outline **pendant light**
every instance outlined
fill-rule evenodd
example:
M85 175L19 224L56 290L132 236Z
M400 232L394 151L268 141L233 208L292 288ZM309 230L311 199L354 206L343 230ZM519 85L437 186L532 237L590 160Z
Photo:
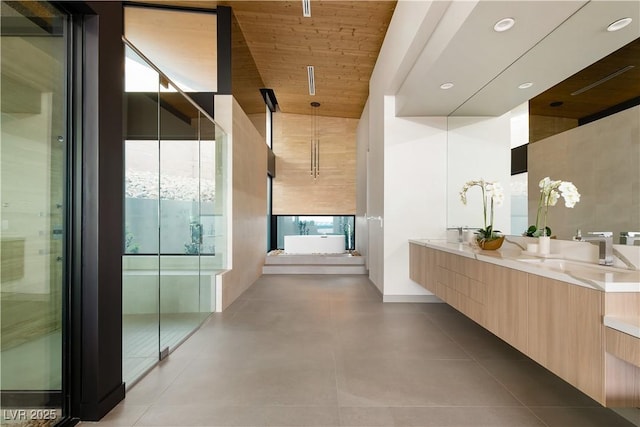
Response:
M318 119L317 110L321 103L315 101L310 103L311 109L311 128L310 151L310 174L316 182L320 174L320 142L318 134Z

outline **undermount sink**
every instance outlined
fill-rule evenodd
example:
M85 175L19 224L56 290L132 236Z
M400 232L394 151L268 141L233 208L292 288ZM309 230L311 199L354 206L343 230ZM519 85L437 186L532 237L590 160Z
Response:
M632 273L634 270L602 265L570 260L551 258L517 258L518 261L536 265L544 268L548 268L566 273L595 273L599 274L608 273Z

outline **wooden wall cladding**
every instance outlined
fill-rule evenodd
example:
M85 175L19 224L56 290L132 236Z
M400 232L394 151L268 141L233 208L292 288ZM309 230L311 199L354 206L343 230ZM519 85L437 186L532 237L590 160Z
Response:
M314 180L310 173L311 143L311 115L276 113L273 117L273 151L276 156L276 177L273 182L273 215L354 215L356 210L356 129L358 120L354 119L318 116L318 136L320 140L320 175Z

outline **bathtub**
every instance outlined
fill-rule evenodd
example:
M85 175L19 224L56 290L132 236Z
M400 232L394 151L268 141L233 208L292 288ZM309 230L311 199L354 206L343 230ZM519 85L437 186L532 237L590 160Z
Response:
M289 235L284 237L284 251L288 254L334 254L345 253L345 235Z

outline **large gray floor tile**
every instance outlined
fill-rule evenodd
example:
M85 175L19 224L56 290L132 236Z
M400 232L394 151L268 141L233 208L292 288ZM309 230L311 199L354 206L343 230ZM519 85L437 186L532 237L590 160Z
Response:
M476 362L467 360L417 360L405 361L401 359L350 358L338 361L338 381L339 401L341 406L476 406L520 406L519 402L501 385L497 382Z
M431 311L426 313L433 323L460 345L475 359L522 360L528 358L517 350L471 320L458 313L447 313L443 309L441 313L435 314Z
M340 426L359 427L377 427L394 426L393 414L390 408L384 407L340 407Z
M330 304L329 297L322 297L311 299L292 298L270 299L247 299L244 305L237 310L243 314L245 312L263 313L280 312L294 312L307 314L330 315Z
M426 313L425 304L405 303L381 303L380 297L373 300L356 300L349 298L330 298L332 314L337 318L342 318L354 315L367 313L372 314L395 313Z
M545 427L544 423L527 408L521 407L436 407L340 407L341 426L361 426L372 427L376 426L419 427Z
M189 359L171 358L162 361L150 372L142 379L130 389L126 393L125 401L127 405L149 405L157 400L160 396L179 376L191 362Z
M528 358L527 360L483 360L479 362L488 369L490 373L527 406L552 406L589 407L600 406L598 403L563 380Z
M521 407L430 407L428 408L392 408L394 425L400 427L544 427L544 423L533 414L529 409Z
M195 334L128 392L126 399L97 425L128 426L317 426L532 427L631 427L630 423L610 410L603 408L496 337L445 304L383 304L379 293L364 276L299 276L263 276L224 313L212 315Z
M339 426L338 408L334 406L323 407L319 406L222 406L215 404L190 404L177 406L173 405L157 405L150 408L138 422L135 426L310 426Z
M330 311L320 312L316 311L304 313L305 312L287 312L283 311L277 312L264 311L264 312L239 311L227 322L225 322L225 328L230 331L253 331L258 332L281 331L301 332L318 331L322 331L331 332Z
M331 276L297 275L264 275L255 282L240 298L243 299L267 299L276 300L284 298L311 299L325 298L328 297L327 285L324 281Z
M298 331L275 330L269 331L242 331L235 330L215 335L217 339L204 342L199 342L197 346L188 345L185 349L176 350L176 357L188 357L200 359L204 358L223 359L239 359L257 356L263 359L326 360L333 365L334 337L332 333L320 330Z
M82 422L81 425L92 425L97 424L108 427L129 427L134 425L143 415L147 411L149 407L148 405L138 405L123 401L107 414L99 423L89 422Z
M257 354L235 359L196 359L166 390L156 402L165 405L180 405L192 403L202 404L213 403L228 406L246 406L250 405L263 406L273 405L314 406L329 406L337 404L334 368L331 361L303 360L288 358L266 359Z
M561 408L532 408L533 412L546 423L548 427L637 427L635 425L609 409L600 407L596 408L579 408L563 407Z
M334 319L336 331L337 354L342 357L365 357L412 359L426 360L433 359L469 359L468 354L455 342L432 323L422 313L414 313L390 312L392 313L375 314L367 313L351 316L341 319Z

